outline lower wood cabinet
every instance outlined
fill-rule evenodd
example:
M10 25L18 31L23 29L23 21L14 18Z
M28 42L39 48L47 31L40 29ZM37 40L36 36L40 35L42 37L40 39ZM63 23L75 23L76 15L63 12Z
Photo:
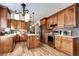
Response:
M39 36L28 36L27 43L27 47L30 48L35 48L40 47L40 43L38 37Z
M62 38L61 49L62 51L70 55L73 55L73 39L71 38L63 38L65 37Z
M57 49L61 49L61 37L56 36L55 39L55 46Z
M25 41L27 41L27 35L23 34L21 35L17 35L16 38L16 42Z
M74 38L76 37L69 37L59 36L55 36L55 48L69 55L79 55L79 38L78 37Z
M16 37L16 42L19 42L20 40L20 36L18 34Z
M12 52L15 47L15 36L13 37L9 37L1 36L0 39L0 54Z
M20 37L20 41L27 41L27 35L23 34L20 36L18 37Z
M44 43L48 44L48 35L49 34L45 33L45 39Z

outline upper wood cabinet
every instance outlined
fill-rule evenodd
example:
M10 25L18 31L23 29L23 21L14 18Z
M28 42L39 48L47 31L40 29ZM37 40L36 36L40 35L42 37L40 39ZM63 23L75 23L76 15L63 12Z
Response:
M7 27L10 28L11 28L11 20L9 18L7 22Z
M47 23L47 18L44 18L40 20L40 24L42 25L46 25Z
M75 8L70 8L64 11L64 18L65 16L64 21L64 26L71 27L76 26L74 25L75 21L75 10L74 12Z
M58 13L58 27L61 27L59 26L64 27L79 27L79 4L75 4L71 6L70 6L67 8L59 12Z
M73 22L75 22L74 25L78 27L79 27L79 6L74 7L76 8L75 11L75 17L76 21Z
M11 20L11 28L16 29L17 29L17 25L16 20Z
M6 28L7 26L7 20L9 19L10 15L9 9L8 8L4 6L0 6L0 27L2 28Z
M53 17L51 16L52 17L48 17L47 20L47 29L50 29L51 26L49 25L53 25Z
M47 27L47 29L50 29L50 25L57 24L57 27L79 27L79 4L75 3L77 4L74 4L60 11L59 11L56 13L46 18L48 20L45 20L45 18L42 19L40 24L45 24Z
M25 29L26 27L26 23L22 21L21 24L22 29Z
M58 27L64 27L64 12L60 12L59 14L58 12L58 25L57 23Z
M8 19L7 24L7 26L8 28L19 29L29 30L30 24L30 22L27 22L20 20Z
M58 15L55 15L51 18L53 18L53 24L57 24L57 19Z
M18 21L17 24L17 29L21 29L21 21Z

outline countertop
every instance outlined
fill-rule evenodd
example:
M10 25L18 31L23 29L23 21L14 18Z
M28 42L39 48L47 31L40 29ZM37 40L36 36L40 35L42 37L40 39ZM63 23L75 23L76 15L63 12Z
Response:
M35 34L27 33L27 36L39 36L39 34Z
M16 33L12 33L14 34L8 34L1 36L0 37L12 37L16 36Z
M54 35L57 36L65 37L72 38L79 38L79 36L72 36L60 35Z

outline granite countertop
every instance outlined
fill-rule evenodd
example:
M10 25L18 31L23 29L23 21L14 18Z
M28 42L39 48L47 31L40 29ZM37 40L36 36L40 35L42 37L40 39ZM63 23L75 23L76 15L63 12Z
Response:
M0 37L13 37L17 35L18 34L14 33L12 34L8 34L1 36Z
M65 37L72 38L79 38L79 36L72 36L60 35L54 35L57 36Z
M35 34L27 33L28 36L39 36L39 34Z

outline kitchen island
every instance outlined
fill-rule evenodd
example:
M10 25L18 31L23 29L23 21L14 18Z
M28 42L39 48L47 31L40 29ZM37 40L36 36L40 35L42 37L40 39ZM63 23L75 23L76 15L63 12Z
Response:
M28 36L27 41L27 47L30 48L35 48L40 47L39 34L27 34L27 38Z
M9 34L1 36L0 37L0 54L5 53L7 53L13 51L13 50L15 46L15 44L16 34Z
M79 57L79 36L70 36L60 35L56 35L55 38L55 48L69 55L78 55Z

